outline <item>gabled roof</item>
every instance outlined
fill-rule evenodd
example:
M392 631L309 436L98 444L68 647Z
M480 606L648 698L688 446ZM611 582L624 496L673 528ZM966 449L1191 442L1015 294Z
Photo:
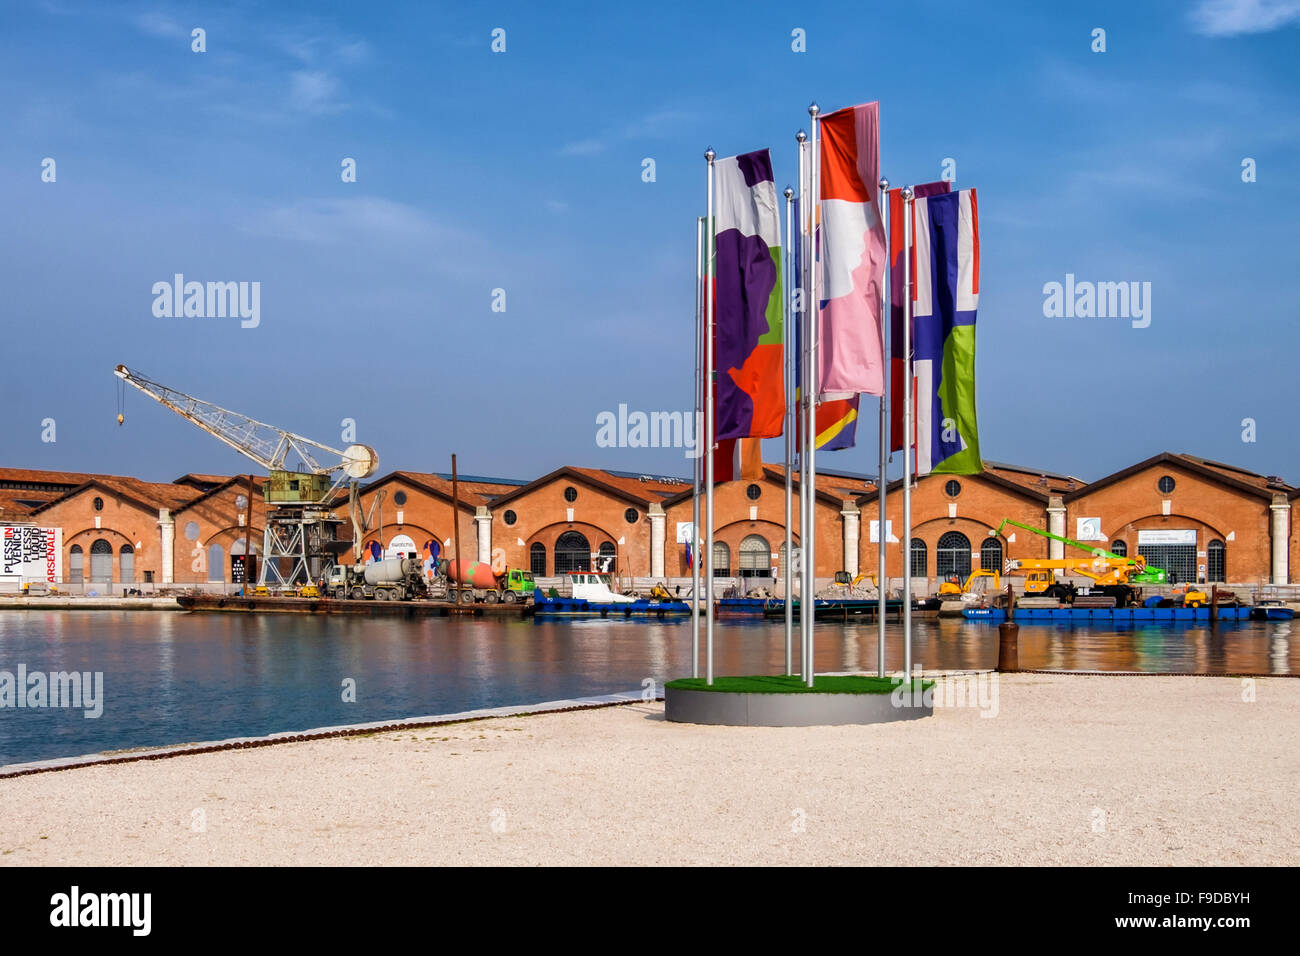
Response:
M61 502L92 488L97 488L128 501L148 511L154 511L161 506L173 510L179 509L201 495L199 490L189 486L170 483L155 483L124 476L98 476L87 481L32 511L30 515L36 515Z
M597 469L563 466L554 471L494 499L492 505L497 508L532 491L563 478L567 478L582 483L615 497L644 508L653 503L663 503L665 499L658 486L654 481L644 483ZM691 492L688 484L686 493Z
M915 480L919 483L929 481L946 481L955 478L962 480L978 480L994 486L1009 493L1018 495L1039 503L1047 503L1050 497L1047 489L1024 484L1004 477L995 471L986 470L978 474L958 476L932 473ZM902 490L902 477L889 481L886 487L886 498ZM877 501L878 489L873 489L855 500L860 507L867 503Z
M784 466L763 464L763 480L778 486L784 491L785 477ZM836 494L822 486L819 474L816 496L818 500L836 507L841 506L846 496ZM693 493L693 482L682 491L663 500L662 505L668 507L690 498ZM797 470L792 477L792 492L797 496L800 484ZM715 482L715 487L727 482ZM742 477L735 481L746 481ZM704 489L702 484L702 496Z
M1050 494L1062 495L1083 487L1088 482L1075 476L1062 474L1031 467L993 461L985 459L983 463L986 473L991 473L1017 484Z
M224 478L220 484L200 493L197 497L185 504L172 510L178 513L194 507L209 499L219 495L232 486L236 487L241 491L247 488L247 475ZM265 476L253 475L253 495L260 493L267 480Z
M94 478L112 477L111 476L95 473L68 472L38 469L0 468L0 487L6 482L30 484L45 484L53 487L74 488Z
M363 486L360 492L365 495L395 480L400 480L405 483L442 499L450 503L452 499L452 481L436 473L420 473L399 470L387 474ZM488 504L496 493L496 486L478 487L479 482L458 480L457 492L460 506L466 510L472 511L479 506ZM346 501L346 494L333 501L334 506Z
M1256 497L1271 500L1274 493L1288 493L1293 497L1296 491L1285 485L1271 486L1267 477L1233 467L1186 455L1166 451L1093 482L1083 488L1065 495L1066 502L1072 501L1096 490L1104 488L1159 465L1169 465L1183 469L1211 481Z

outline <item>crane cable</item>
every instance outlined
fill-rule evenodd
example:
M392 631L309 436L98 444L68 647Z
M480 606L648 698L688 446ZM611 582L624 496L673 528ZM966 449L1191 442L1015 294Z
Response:
M126 382L119 378L117 381L117 413L116 420L120 427L124 423L124 412L125 392Z

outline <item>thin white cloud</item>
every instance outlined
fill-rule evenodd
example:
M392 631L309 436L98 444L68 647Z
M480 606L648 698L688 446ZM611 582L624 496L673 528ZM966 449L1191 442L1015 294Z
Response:
M545 204L550 211L558 213L566 212L570 208L567 202L554 199L546 199Z
M144 32L153 36L169 38L186 37L190 36L190 31L184 28L170 17L163 13L150 11L134 16L134 22L137 28Z
M1300 0L1201 0L1190 14L1193 29L1207 36L1233 36L1269 32L1300 22Z
M597 139L584 139L567 144L559 150L562 155L580 156L593 155L604 151L607 147L607 142Z
M315 243L354 242L362 238L368 241L390 239L404 242L464 239L456 231L437 224L414 206L374 197L362 197L354 199L306 200L262 210L249 217L240 227L244 232L265 237Z
M603 152L616 142L640 139L652 139L668 137L679 131L682 125L694 120L694 114L676 110L660 110L646 115L598 137L589 138L568 143L559 149L559 155L576 156L590 156Z
M340 87L339 82L330 74L324 71L294 71L290 76L290 104L294 109L316 114L336 112L347 106L337 101L336 96Z

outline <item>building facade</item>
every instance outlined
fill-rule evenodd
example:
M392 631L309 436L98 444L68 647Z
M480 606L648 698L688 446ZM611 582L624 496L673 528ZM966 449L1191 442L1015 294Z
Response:
M1165 452L1095 481L990 461L979 476L927 475L914 483L911 547L904 561L901 483L886 487L886 578L894 585L910 572L918 591L981 569L1001 570L1011 559L1076 557L1058 542L1012 525L996 534L1004 518L1116 553L1141 555L1180 582L1287 583L1300 555L1290 511L1300 491L1279 479L1189 455ZM454 491L449 474L396 471L371 481L360 492L363 558L416 554L428 562L460 552L462 559L529 569L539 578L556 579L571 571L607 568L627 581L687 583L693 561L706 562L691 540L694 501L690 480L565 465L533 481L464 476ZM259 557L266 517L261 477L188 474L162 484L123 476L0 468L0 522L61 529L61 584L102 593L143 586L224 587L240 581L247 552ZM714 491L714 574L743 587L774 587L783 577L785 558L784 471L768 465L760 478L719 484ZM879 576L877 489L867 476L819 473L814 509L817 533L817 577L825 583L838 571ZM352 540L347 501L334 502L341 536ZM794 546L803 546L797 503L791 519ZM701 528L708 526L701 495Z

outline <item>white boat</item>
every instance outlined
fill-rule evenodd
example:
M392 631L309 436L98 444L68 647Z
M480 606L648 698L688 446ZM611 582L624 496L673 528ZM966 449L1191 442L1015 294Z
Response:
M634 603L636 598L617 593L611 588L611 577L608 573L586 572L570 572L571 592L574 599L586 600L591 603L598 604L623 603Z

